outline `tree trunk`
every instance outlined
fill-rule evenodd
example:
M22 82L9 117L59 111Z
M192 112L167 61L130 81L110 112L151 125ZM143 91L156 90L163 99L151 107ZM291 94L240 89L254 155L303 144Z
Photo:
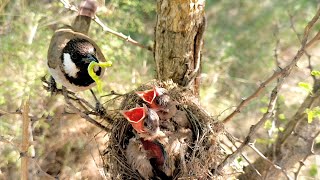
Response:
M200 70L201 56L201 51L203 39L202 40L206 22L204 10L205 0L157 0L157 21L155 31L155 39L154 54L157 71L157 78L160 80L167 80L171 79L176 83L184 87L192 85L195 93L198 94L199 88L199 78L197 78Z

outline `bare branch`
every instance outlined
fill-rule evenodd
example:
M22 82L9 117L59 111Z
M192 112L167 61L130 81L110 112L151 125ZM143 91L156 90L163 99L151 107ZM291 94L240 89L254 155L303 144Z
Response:
M28 115L29 113L29 100L25 100L23 103L22 120L23 120L22 127L22 139L21 152L23 155L21 158L21 180L27 180L28 178L28 163L29 165L28 160L29 160L26 156L29 146L29 124L30 120Z
M263 116L258 122L258 123L252 126L251 127L249 132L245 140L238 148L238 149L231 154L230 154L221 162L217 168L217 171L220 172L225 165L236 157L238 153L242 152L243 148L247 145L248 145L258 129L264 124L266 120L270 118L274 109L278 95L278 91L281 86L283 82L284 81L279 81L277 85L273 90L271 94L269 103L267 111Z
M302 167L302 166L306 165L304 163L310 155L314 154L314 146L313 146L312 146L310 150L310 153L305 156L300 162L299 160L299 165L297 171L294 172L294 180L297 180L298 178L298 176ZM315 142L314 142L316 138L317 138L320 133L320 130L313 138L313 145L314 145Z
M284 169L279 166L275 164L271 161L262 153L255 147L253 143L249 143L248 146L253 150L263 159L271 165L278 170L279 170L285 175L288 180L291 180L292 179L287 173Z
M262 179L262 175L261 174L249 160L249 158L247 158L242 152L240 153L242 157L246 160L249 165L256 173L260 179ZM236 141L240 142L240 140L239 139L234 137L234 136L227 132L226 135L226 136L228 139L237 150L238 148L236 144Z
M241 102L234 111L223 120L223 123L226 123L230 121L236 114L240 113L243 108L251 101L260 95L263 90L264 90L266 86L274 80L280 77L284 79L285 78L290 74L293 68L300 59L305 52L305 49L315 44L316 41L320 39L320 32L318 32L307 44L309 34L314 25L319 18L320 14L320 7L317 11L317 12L310 22L309 22L305 28L304 33L303 39L301 41L301 46L300 48L292 60L290 64L289 64L283 69L274 72L273 75L268 78L263 82L259 86L254 93L247 98L241 101Z
M105 132L110 132L110 129L98 122L80 110L71 103L67 93L67 91L65 87L63 87L62 91L66 102L73 111L74 111L83 118L89 122L103 130L107 131Z
M101 28L102 26L103 31L114 35L132 44L141 48L146 49L152 52L153 52L153 48L149 46L148 47L143 45L140 43L134 40L129 36L127 36L122 33L115 31L111 29L102 22L96 14L93 19ZM75 6L70 4L68 1L64 0L59 0L64 6L65 8L70 10L73 11L78 12L78 8Z

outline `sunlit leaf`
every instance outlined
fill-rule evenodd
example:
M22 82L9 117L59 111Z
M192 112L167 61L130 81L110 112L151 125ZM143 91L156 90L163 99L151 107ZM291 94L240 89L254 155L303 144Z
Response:
M307 92L312 93L312 91L313 89L311 84L304 82L300 82L299 81L298 86L306 90Z
M284 130L284 128L282 127L280 127L278 128L280 132L283 132Z
M264 125L264 128L268 130L272 128L272 121L271 120L267 120Z
M284 114L282 113L278 115L279 120L284 121L286 119Z
M306 114L307 112L307 115L308 123L312 123L315 117L316 117L320 118L320 107L318 106L316 107L315 107L312 109L307 108L305 111Z
M266 113L268 109L267 107L263 107L261 108L260 109L261 114L262 113Z
M313 70L311 73L312 76L320 76L320 71Z
M309 175L312 177L315 177L318 173L318 168L316 164L312 164L310 167L309 171Z

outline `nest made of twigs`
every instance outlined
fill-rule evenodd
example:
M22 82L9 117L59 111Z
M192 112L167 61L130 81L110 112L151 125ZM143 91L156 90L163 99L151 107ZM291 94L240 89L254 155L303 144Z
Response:
M135 92L150 89L154 86L161 87L167 89L170 98L178 102L177 108L182 111L186 112L188 120L191 126L192 136L192 140L187 143L188 150L182 157L178 158L178 162L173 172L172 177L174 179L209 179L221 177L221 174L218 175L213 172L216 166L220 163L224 156L219 143L219 138L223 132L223 125L218 122L214 122L213 118L205 111L201 107L197 102L197 100L190 91L184 88L179 88L177 85L170 81L171 82L153 82L142 86L131 92L124 95L119 110L127 110L136 107L137 104L141 106L143 102L136 94ZM105 167L112 177L119 179L143 179L139 172L131 167L128 163L125 152L130 138L134 137L133 128L129 123L119 112L114 117L114 123L112 129L108 150L105 156Z

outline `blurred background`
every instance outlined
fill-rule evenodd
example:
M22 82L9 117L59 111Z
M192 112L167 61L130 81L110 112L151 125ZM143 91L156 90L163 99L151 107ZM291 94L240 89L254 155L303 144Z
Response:
M43 0L39 1L23 0L0 0L0 154L0 179L18 179L20 166L21 115L17 114L22 102L27 96L30 100L30 115L32 119L33 145L31 154L33 158L31 166L37 171L32 171L34 177L47 177L46 173L68 179L77 179L88 178L103 179L107 176L102 167L103 162L100 156L108 140L108 135L76 115L64 112L64 99L60 96L51 97L42 86L41 78L48 74L46 63L47 51L51 37L56 29L66 24L70 24L77 14L65 8L59 0ZM225 117L246 97L252 94L257 87L279 67L283 67L291 61L300 46L299 36L303 33L304 27L315 13L318 5L318 0L289 0L285 1L269 0L246 1L242 0L207 0L206 5L207 26L204 43L202 64L200 101L203 107L217 120L221 120ZM125 93L132 90L142 84L151 81L155 74L155 65L152 53L107 33L96 23L92 22L89 34L101 48L107 59L113 62L103 79L104 92L108 93L112 90L118 93ZM100 0L97 14L103 23L112 29L122 33L147 46L153 46L154 28L156 21L156 0L147 0ZM308 94L308 90L298 85L301 82L312 83L308 58L305 57L298 62L297 67L287 79L280 93L280 97L277 103L277 119L281 121L276 126L272 120L267 121L257 141L261 151L273 142L276 134L296 110ZM276 83L271 83L261 95L251 103L226 126L227 130L239 138L244 138L251 125L258 121L267 108L270 92ZM312 156L302 171L301 179L320 179L320 157ZM312 67L316 70L320 70L320 59L319 44L310 51ZM89 92L82 92L78 95L93 102ZM79 0L70 3L79 4ZM318 24L316 30L320 29Z

